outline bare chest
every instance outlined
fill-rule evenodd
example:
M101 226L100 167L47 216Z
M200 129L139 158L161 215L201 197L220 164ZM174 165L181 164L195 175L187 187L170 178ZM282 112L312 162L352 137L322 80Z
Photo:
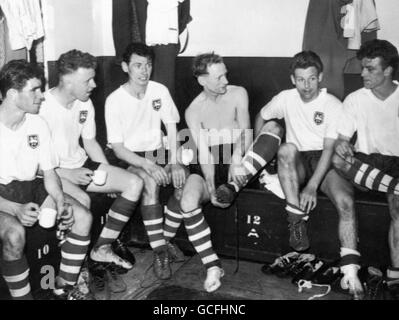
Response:
M237 125L236 107L232 103L222 102L220 103L209 103L205 106L203 106L199 115L200 120L203 128L211 129L218 129L218 130L226 128L235 128Z

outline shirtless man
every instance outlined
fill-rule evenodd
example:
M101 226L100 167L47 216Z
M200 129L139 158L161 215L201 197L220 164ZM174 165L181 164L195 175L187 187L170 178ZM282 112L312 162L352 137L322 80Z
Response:
M245 131L250 128L250 121L248 109L248 97L245 89L237 86L228 85L227 70L222 58L214 53L199 54L195 59L193 67L194 75L203 89L186 110L185 117L193 139L198 149L198 155L199 165L193 166L192 174L187 179L180 204L183 218L189 238L201 258L202 262L207 269L207 275L204 285L205 290L210 292L219 288L223 270L219 259L212 247L209 227L202 214L202 205L209 201L215 206L223 208L227 206L217 201L215 191L217 186L228 181L237 175L233 167L241 162L242 155L250 144L252 135Z

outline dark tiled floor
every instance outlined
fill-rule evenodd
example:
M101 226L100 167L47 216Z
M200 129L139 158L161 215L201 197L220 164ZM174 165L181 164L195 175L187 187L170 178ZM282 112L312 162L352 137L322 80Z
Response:
M152 271L152 251L132 248L137 260L135 267L122 277L128 286L127 292L112 295L112 300L119 300L172 299L180 300L189 299L240 299L263 300L305 300L315 295L326 292L326 288L315 287L298 292L298 287L291 283L290 279L284 279L273 276L264 275L261 271L262 264L248 261L239 261L237 271L237 264L235 260L222 258L222 264L226 274L222 279L222 285L215 293L209 294L202 288L206 273L198 256L188 257L185 262L172 264L173 275L171 279L162 281L156 279ZM349 295L332 291L321 299L326 300L350 300Z

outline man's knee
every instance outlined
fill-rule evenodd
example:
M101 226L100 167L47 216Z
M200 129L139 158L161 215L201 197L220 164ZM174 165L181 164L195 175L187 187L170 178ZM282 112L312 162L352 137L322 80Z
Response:
M139 197L142 191L144 186L144 182L142 178L135 174L130 174L129 177L126 188L126 191L133 196L135 196Z
M187 212L191 211L199 207L200 203L200 192L197 191L190 188L189 188L183 190L182 198L181 196L180 204L182 211Z
M147 175L146 175L143 180L144 186L144 192L148 194L152 194L156 192L159 188L158 184L156 182L151 176Z
M348 165L345 161L345 160L341 158L341 157L336 154L334 154L332 158L332 164L335 169L339 171L343 171L345 170L347 165Z
M391 194L389 196L388 194L389 209L390 211L391 219L396 222L399 222L399 195L395 195Z
M284 129L278 123L274 121L270 121L266 123L265 123L261 129L260 132L260 134L269 133L279 136L280 138L283 137L284 133Z
M79 231L84 233L88 232L91 228L93 218L91 213L87 208L77 204L73 204L73 213L75 222L74 223L75 228Z
M289 143L285 143L281 145L278 151L278 161L282 163L282 164L287 163L294 161L295 158L298 152L298 151L297 147L293 144Z
M25 229L20 223L16 222L11 224L3 234L2 240L3 246L3 252L7 252L7 255L11 255L15 258L19 258L22 256L25 245Z
M335 200L337 209L340 219L347 220L352 220L355 218L354 199L352 195L348 194L339 194L341 195L337 196Z
M82 205L89 209L90 209L91 203L91 199L89 195L85 192L83 192L78 195L75 196L75 199L79 201Z
M150 176L146 174L142 177L143 179L143 183L144 183L142 196L143 202L143 204L153 204L154 200L156 202L158 198L159 191L159 187L155 180Z
M183 193L183 188L179 188L181 189L175 189L174 192L174 197L178 200L180 201L182 199Z

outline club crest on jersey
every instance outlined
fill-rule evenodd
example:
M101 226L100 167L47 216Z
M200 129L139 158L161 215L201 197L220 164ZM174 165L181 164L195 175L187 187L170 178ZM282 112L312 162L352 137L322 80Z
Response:
M28 145L33 149L37 148L39 145L39 139L38 135L34 134L35 135L29 135L28 138Z
M155 99L157 100L153 100L152 103L153 108L155 111L159 111L162 105L161 99Z
M88 111L86 110L82 110L81 112L80 110L79 119L79 123L83 124L84 123L85 123L87 119Z
M321 125L323 123L324 119L324 113L322 112L318 112L317 110L314 114L314 121L317 125Z

